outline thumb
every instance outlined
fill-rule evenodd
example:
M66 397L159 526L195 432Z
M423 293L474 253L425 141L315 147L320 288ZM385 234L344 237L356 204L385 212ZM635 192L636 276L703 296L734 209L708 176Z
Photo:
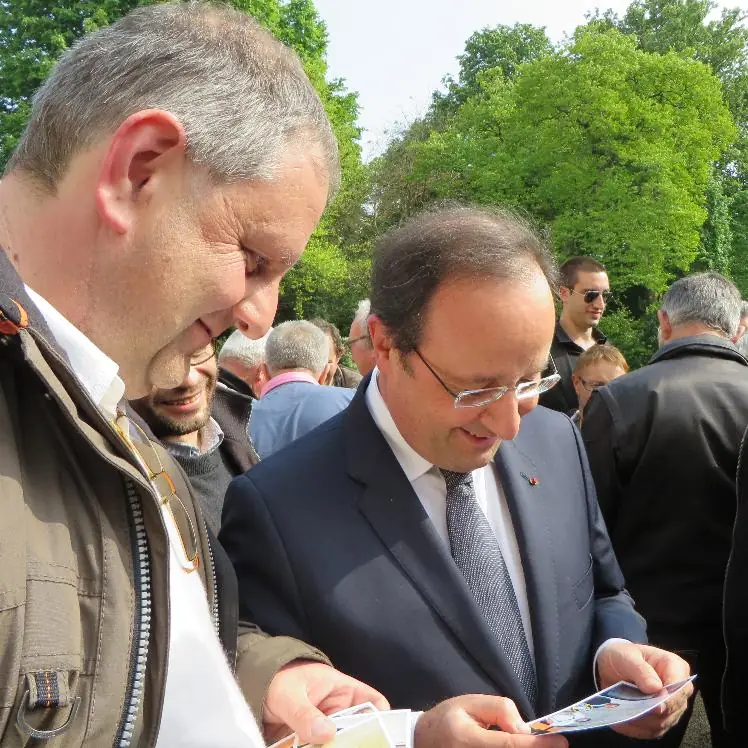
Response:
M636 657L627 658L626 665L621 668L623 679L627 680L635 685L644 693L653 694L663 689L663 683L656 671L644 658L642 654L638 652Z
M308 743L314 745L321 745L330 741L336 735L336 728L334 722L307 700L307 701L296 709L287 724L298 736L300 744Z
M505 697L485 695L473 695L460 701L463 708L476 723L483 725L497 726L502 732L518 734L529 734L530 730L525 723L513 701Z

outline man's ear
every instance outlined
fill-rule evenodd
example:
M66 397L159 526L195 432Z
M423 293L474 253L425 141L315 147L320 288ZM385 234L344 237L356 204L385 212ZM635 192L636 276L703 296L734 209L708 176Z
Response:
M328 385L331 372L332 366L328 361L318 376L317 380L320 385Z
M559 286L559 297L562 303L566 303L570 299L571 295L571 291L568 287L564 286Z
M672 336L673 329L667 313L662 310L658 310L657 315L659 326L659 332L660 344L662 345L668 342Z
M582 385L580 376L576 374L572 374L571 381L572 379L572 384L576 392L577 391L578 392Z
M137 112L126 119L118 128L111 140L99 173L96 188L96 205L100 220L117 234L124 234L131 228L138 199L143 191L152 188L152 180L166 169L177 164L181 166L185 161L187 138L181 123L169 112L154 109Z
M367 326L373 349L376 365L381 370L386 371L390 363L394 350L393 342L389 330L381 319L377 315L371 314L367 320Z

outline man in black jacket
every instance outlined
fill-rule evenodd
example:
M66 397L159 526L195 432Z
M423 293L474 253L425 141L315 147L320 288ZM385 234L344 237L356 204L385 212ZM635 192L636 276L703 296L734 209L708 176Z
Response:
M556 324L551 351L557 372L561 378L559 384L541 395L540 404L548 408L571 415L579 409L579 401L571 378L577 361L584 351L597 344L605 344L606 338L598 328L610 293L608 277L604 266L592 257L579 256L571 258L562 264L559 270L560 279L559 294L562 306L562 312Z
M583 432L600 503L621 568L638 607L647 620L650 642L676 651L690 660L705 702L714 746L732 745L721 726L720 685L725 658L722 631L722 593L735 513L735 478L740 440L748 422L748 363L731 342L741 316L741 298L733 283L715 273L688 276L674 283L664 297L659 315L661 348L645 368L618 379L594 393L585 413ZM679 746L686 719L658 744Z

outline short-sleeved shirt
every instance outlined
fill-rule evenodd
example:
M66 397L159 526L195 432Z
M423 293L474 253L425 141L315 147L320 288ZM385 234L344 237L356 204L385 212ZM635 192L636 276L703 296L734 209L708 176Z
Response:
M578 398L572 382L572 375L578 359L585 350L570 338L559 322L557 322L551 349L551 353L561 379L554 387L541 395L540 404L551 409L570 415L579 408ZM596 328L593 328L592 334L597 344L604 344L608 338Z

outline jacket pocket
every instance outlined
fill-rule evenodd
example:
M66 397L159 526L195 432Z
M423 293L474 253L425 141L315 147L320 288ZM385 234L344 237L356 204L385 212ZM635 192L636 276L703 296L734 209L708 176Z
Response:
M585 608L591 601L594 594L593 560L590 553L589 560L587 569L581 579L573 585L573 589L575 601L579 610Z

